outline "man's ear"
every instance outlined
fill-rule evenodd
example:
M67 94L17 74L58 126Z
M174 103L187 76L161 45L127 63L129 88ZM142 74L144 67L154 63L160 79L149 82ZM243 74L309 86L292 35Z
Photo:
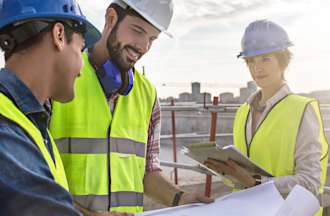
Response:
M65 39L66 41L65 34L65 29L63 24L58 22L54 25L51 33L52 33L53 42L56 49L60 51L63 50L63 49L65 45Z
M111 33L111 32L117 23L118 21L118 17L117 13L114 8L109 7L106 12L105 19L105 27L104 29L108 34Z

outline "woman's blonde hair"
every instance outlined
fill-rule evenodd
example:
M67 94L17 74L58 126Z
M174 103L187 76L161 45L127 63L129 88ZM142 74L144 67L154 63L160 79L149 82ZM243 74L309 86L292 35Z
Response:
M279 63L280 67L283 70L281 71L285 71L287 68L289 64L290 63L293 56L293 54L288 50L290 49L286 49L281 51L275 52L273 53L277 59Z

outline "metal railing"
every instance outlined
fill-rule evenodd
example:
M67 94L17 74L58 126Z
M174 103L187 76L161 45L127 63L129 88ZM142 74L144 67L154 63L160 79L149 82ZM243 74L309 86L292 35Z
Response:
M240 104L223 104L213 105L205 104L207 105L200 104L190 105L192 106L187 105L179 106L175 106L173 101L173 105L162 105L161 108L162 111L175 111L179 112L186 111L207 112L221 112L234 111L234 112L242 105ZM330 112L330 104L321 104L320 107L321 111L324 110L329 110Z

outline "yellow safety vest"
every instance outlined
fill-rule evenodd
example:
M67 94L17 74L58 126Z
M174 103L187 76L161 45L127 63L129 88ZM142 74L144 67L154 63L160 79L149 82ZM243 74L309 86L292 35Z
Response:
M152 111L156 96L156 90L145 77L136 71L133 89L128 96L119 96L114 113L112 114L101 86L96 75L94 68L90 65L87 55L84 55L85 64L80 76L76 82L75 99L68 104L53 103L53 113L50 125L50 129L60 150L68 181L70 192L74 195L74 199L84 207L94 211L139 212L143 211L143 195L144 189L143 182L145 171L146 146L148 138L148 130Z
M55 144L49 132L48 132L51 142L54 154L55 164L44 142L44 140L40 132L34 124L21 112L9 98L4 95L5 94L0 93L0 114L6 118L14 122L22 128L33 140L38 147L45 160L56 183L57 183L67 190L68 190L68 184L66 178L65 173L59 153Z
M295 149L297 136L306 106L310 103L313 108L319 121L320 129L319 141L322 146L322 152L320 160L322 171L321 175L319 192L322 194L327 174L328 152L328 144L324 133L321 115L317 101L313 99L292 94L287 96L275 105L258 128L249 146L246 140L246 133L245 129L250 110L250 106L246 103L241 106L237 112L234 123L234 143L241 151L243 153L274 176L285 176L294 175L295 162L294 158L295 154ZM322 208L316 215L321 216L322 214Z

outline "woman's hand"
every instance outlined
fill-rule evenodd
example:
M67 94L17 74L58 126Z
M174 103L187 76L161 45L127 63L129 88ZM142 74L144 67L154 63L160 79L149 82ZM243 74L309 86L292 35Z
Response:
M220 162L220 161L209 158L205 161L205 165L209 168L223 175L229 175L242 184L246 187L252 187L256 185L256 181L252 176L246 169L239 165L235 162L231 160L229 160L225 162Z

